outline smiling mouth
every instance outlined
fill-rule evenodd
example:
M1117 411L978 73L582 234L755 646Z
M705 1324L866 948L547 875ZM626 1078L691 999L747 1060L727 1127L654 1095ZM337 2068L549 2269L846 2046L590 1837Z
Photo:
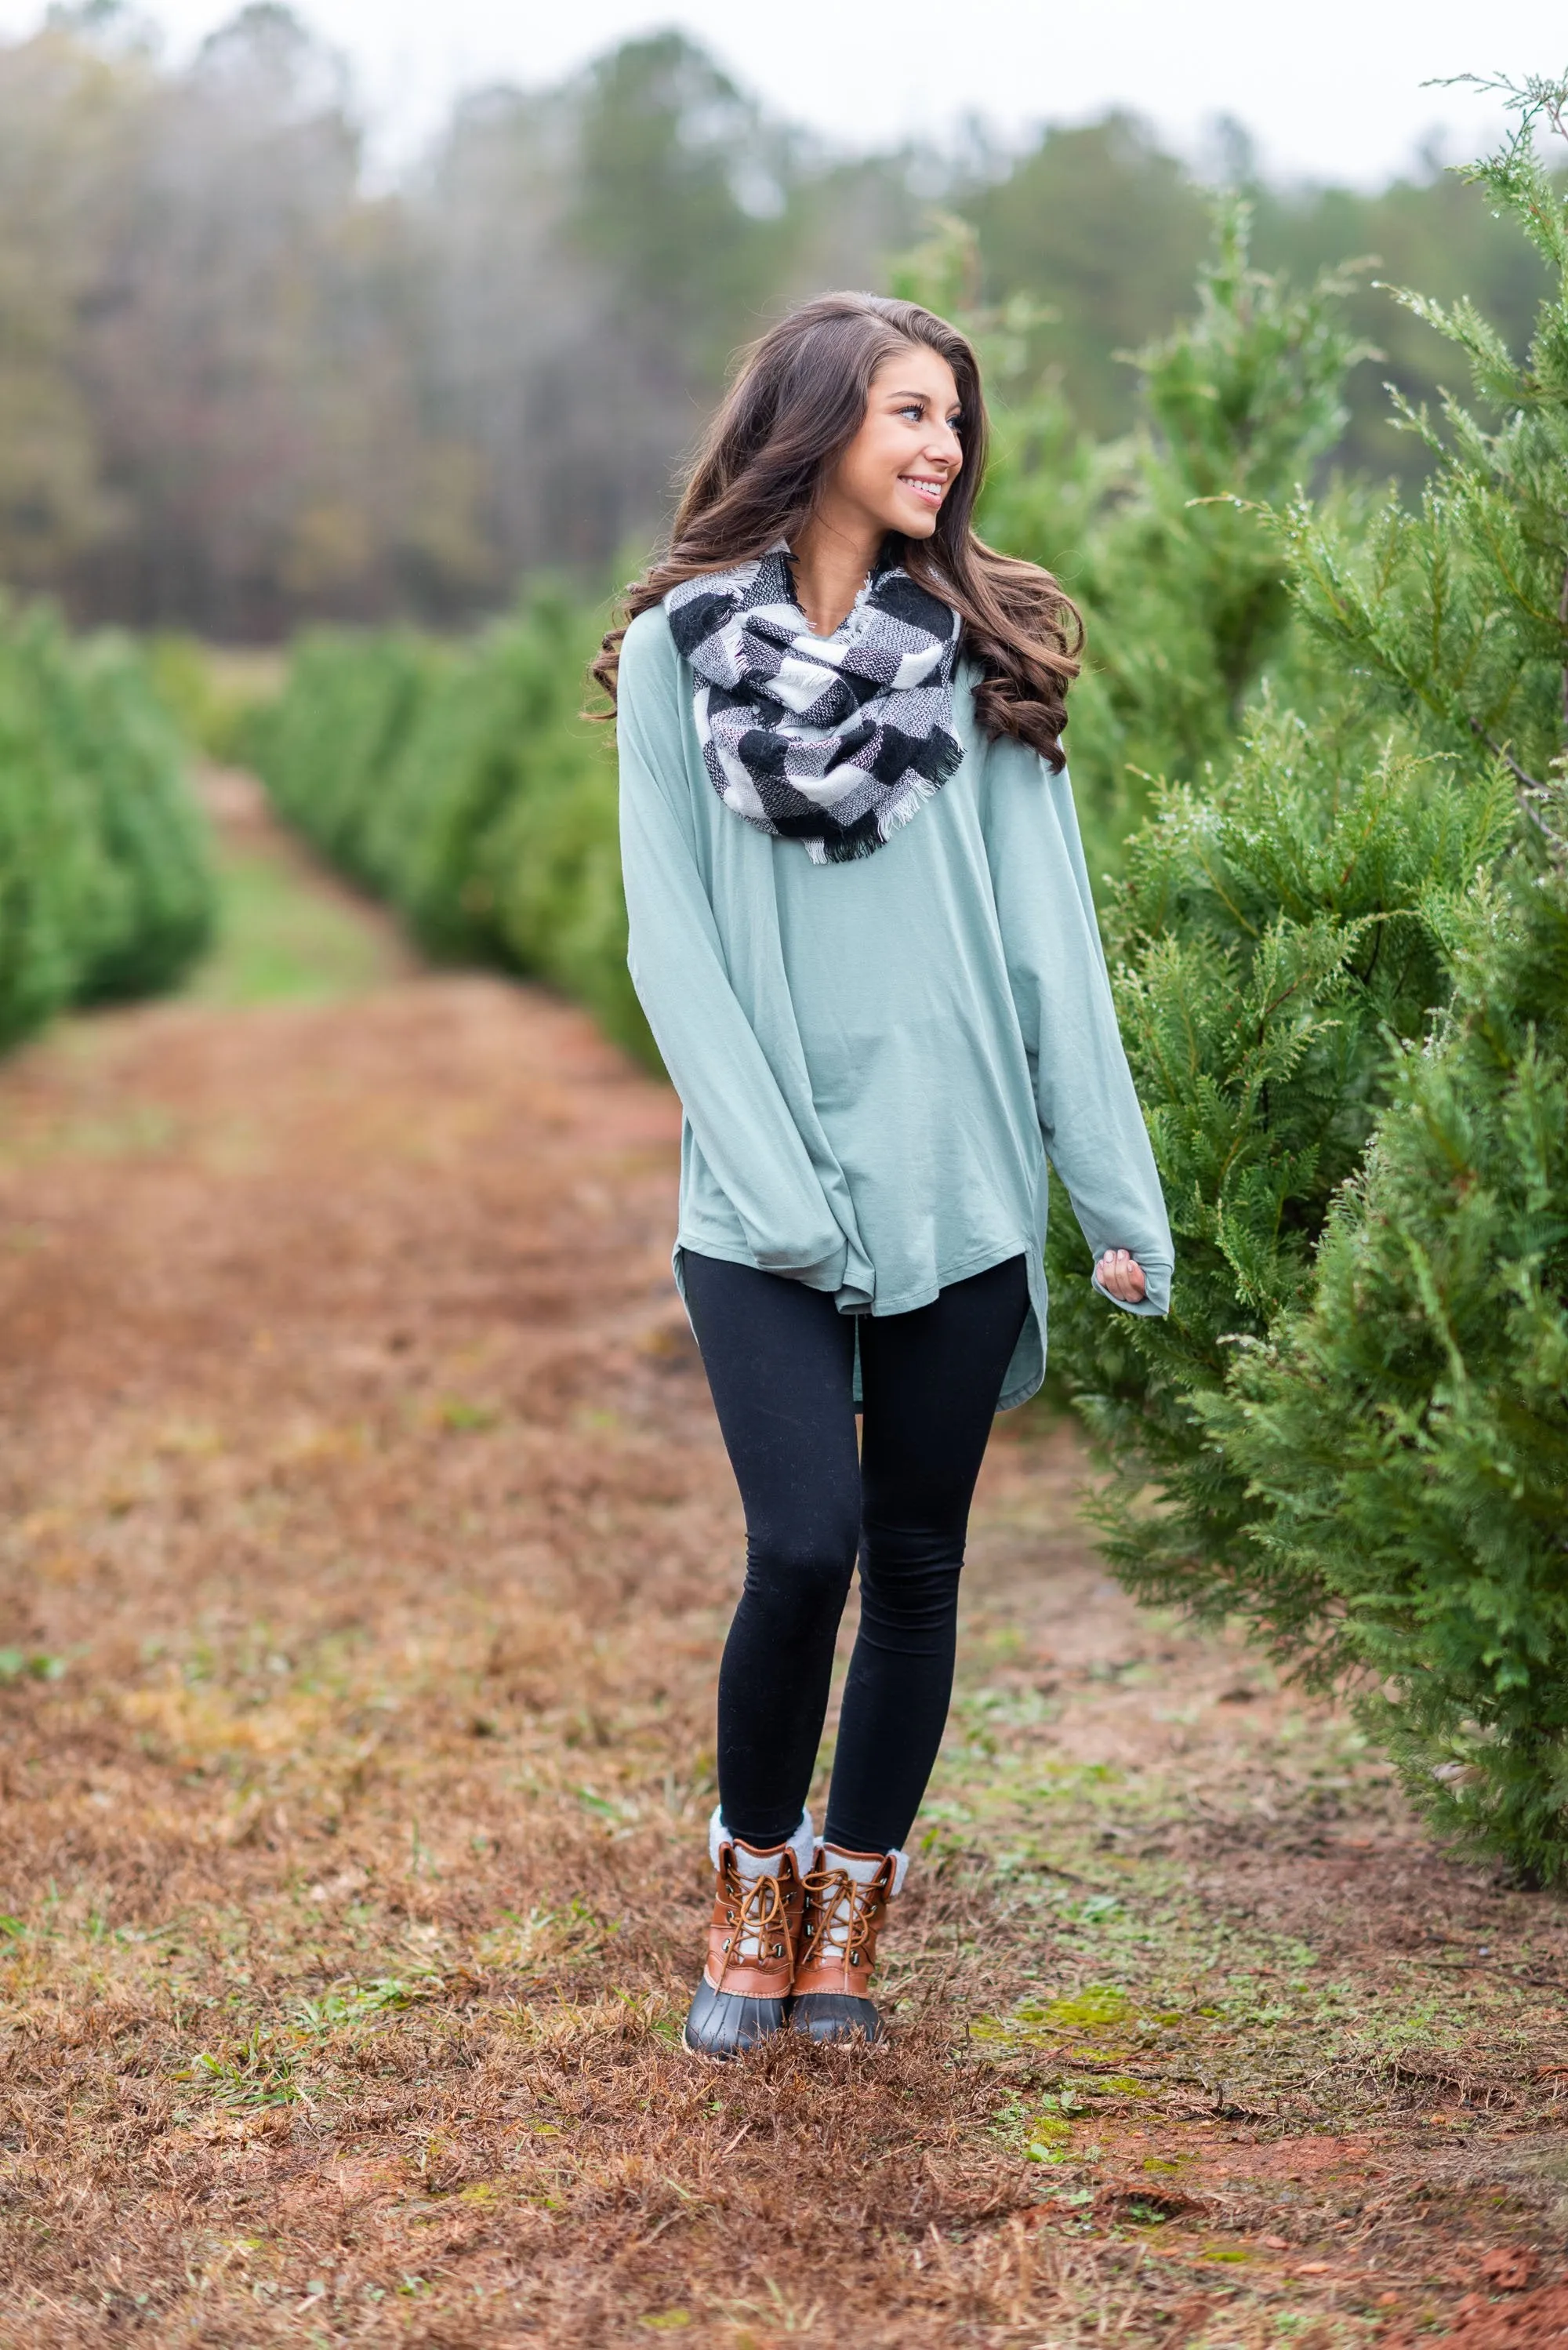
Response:
M898 480L915 494L931 505L939 505L945 493L946 483L932 477L900 475Z

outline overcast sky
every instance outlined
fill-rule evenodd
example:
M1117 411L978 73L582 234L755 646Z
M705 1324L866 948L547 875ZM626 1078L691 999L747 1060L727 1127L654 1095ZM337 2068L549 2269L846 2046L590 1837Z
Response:
M630 0L303 0L301 14L352 58L359 88L389 143L405 150L437 121L454 90L491 79L549 83L625 36L678 23L701 40L773 109L818 129L836 144L881 145L912 133L940 136L963 112L977 112L1011 136L1039 121L1085 120L1116 102L1145 113L1189 154L1200 151L1205 125L1222 113L1239 118L1257 138L1267 163L1281 173L1376 183L1407 163L1429 130L1446 129L1449 153L1469 155L1488 143L1499 119L1489 102L1469 92L1422 88L1423 79L1465 72L1556 72L1568 68L1568 8L1556 0L681 0L659 7ZM238 0L153 0L176 56L234 12ZM31 31L45 13L37 0L0 0L0 33Z

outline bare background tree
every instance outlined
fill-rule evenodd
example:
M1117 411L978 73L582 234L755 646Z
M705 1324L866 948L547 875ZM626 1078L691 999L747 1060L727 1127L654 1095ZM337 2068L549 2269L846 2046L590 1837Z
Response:
M275 0L245 7L180 71L162 62L154 27L119 0L88 0L0 50L0 580L60 597L74 619L191 627L227 639L270 639L312 616L456 622L504 598L520 575L550 566L588 575L659 523L670 482L736 348L795 296L836 283L880 284L938 204L976 226L986 299L1025 291L1057 314L1040 344L1086 428L1102 436L1126 424L1134 384L1117 357L1185 308L1208 227L1203 190L1132 118L1044 132L1026 153L994 151L977 132L953 151L839 157L766 114L679 33L626 43L554 91L491 88L465 96L431 151L389 189L367 178L363 129L343 64ZM1230 132L1225 170L1253 195L1256 259L1299 269L1375 250L1390 276L1438 292L1482 284L1498 323L1518 339L1542 286L1533 262L1433 160L1379 196L1261 185L1242 134ZM1437 387L1438 338L1368 286L1355 322L1389 354L1386 368L1360 369L1342 463L1379 474L1419 466L1420 451L1387 431L1382 376L1422 397Z

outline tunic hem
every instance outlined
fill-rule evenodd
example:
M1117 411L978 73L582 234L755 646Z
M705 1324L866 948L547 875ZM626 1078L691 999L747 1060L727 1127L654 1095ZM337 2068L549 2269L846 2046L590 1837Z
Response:
M933 1286L925 1285L905 1304L871 1308L858 1306L838 1309L857 1322L869 1311L886 1315L917 1310L935 1301L942 1289L1023 1255L1029 1285L1029 1307L995 1407L997 1413L1017 1408L1036 1394L1044 1383L1046 1359L1046 1292L1042 1254L1032 1236L1022 1244L988 1249L965 1260ZM785 1279L800 1277L756 1265L754 1257L723 1238L695 1235L683 1224L672 1249L671 1270L677 1292L686 1305L683 1255L686 1250L722 1262L742 1264ZM857 1342L854 1375L854 1400L858 1409L861 1400Z

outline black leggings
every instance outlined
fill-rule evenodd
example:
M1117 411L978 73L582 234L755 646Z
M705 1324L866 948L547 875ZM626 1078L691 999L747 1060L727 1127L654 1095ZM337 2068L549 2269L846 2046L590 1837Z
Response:
M717 1752L722 1812L729 1831L755 1845L779 1843L799 1824L821 1741L837 1627L858 1554L862 1616L844 1695L825 1833L840 1848L868 1851L899 1847L914 1821L939 1746L951 1694L959 1583L971 1501L1004 1373L1028 1308L1025 1261L1021 1256L946 1288L933 1303L902 1315L859 1317L864 1440L857 1458L852 1388L856 1326L827 1296L784 1277L685 1252L686 1296L747 1521L747 1573L721 1665Z

